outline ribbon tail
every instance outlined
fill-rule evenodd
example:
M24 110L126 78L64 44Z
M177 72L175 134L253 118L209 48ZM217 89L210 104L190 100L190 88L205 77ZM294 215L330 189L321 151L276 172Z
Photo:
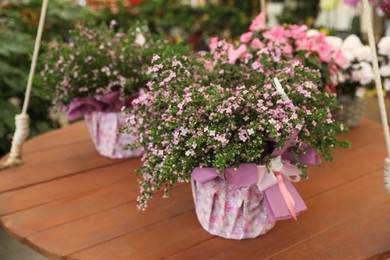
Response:
M275 172L275 174L277 178L278 185L284 200L289 211L291 215L294 220L297 220L297 216L295 210L294 211L295 203L295 202L292 196L288 190L285 184L282 175L281 176L280 172Z

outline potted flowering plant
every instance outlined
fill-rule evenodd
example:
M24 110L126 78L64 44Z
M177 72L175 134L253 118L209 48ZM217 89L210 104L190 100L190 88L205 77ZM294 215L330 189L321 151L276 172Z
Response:
M75 120L84 116L88 125L92 138L97 150L101 155L111 158L120 158L138 156L142 153L142 149L124 150L123 146L125 142L131 142L135 138L131 135L123 134L117 135L118 130L124 126L125 119L121 111L122 107L129 107L133 99L138 96L139 90L146 83L145 72L146 65L143 60L149 60L147 53L142 47L146 40L145 36L141 34L140 29L134 27L127 34L114 31L115 22L111 22L110 28L103 26L96 28L88 28L79 24L70 34L70 42L59 43L51 46L42 59L43 63L40 77L45 92L61 111L66 112L70 120Z
M374 86L373 82L374 76L372 65L372 59L370 47L367 45L363 45L359 38L355 35L350 35L343 41L340 37L328 36L327 40L332 46L335 51L341 51L346 60L342 70L338 73L339 82L336 87L338 100L340 101L341 107L335 110L334 113L335 118L349 127L357 127L363 114L364 106L363 98L367 90L374 90Z
M137 200L139 209L146 209L149 200L157 190L164 188L164 195L168 196L173 185L178 182L191 182L197 215L202 227L212 234L231 239L253 238L269 231L279 219L296 218L298 213L307 208L291 182L306 176L306 165L318 165L321 161L319 153L327 160L332 160L330 148L349 145L336 139L336 134L344 131L343 126L332 119L331 109L338 104L334 95L320 91L321 78L318 71L305 67L298 61L284 60L280 50L265 47L253 54L248 53L237 56L230 44L220 40L211 53L204 53L197 59L179 55L162 58L156 55L149 70L153 79L147 83L148 89L132 102L134 108L128 116L127 130L137 136L136 142L129 147L144 147L143 164L138 171L142 176L140 183L140 195Z

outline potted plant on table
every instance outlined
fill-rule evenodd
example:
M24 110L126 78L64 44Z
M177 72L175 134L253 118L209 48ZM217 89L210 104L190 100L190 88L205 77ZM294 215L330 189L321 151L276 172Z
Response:
M197 59L179 55L163 58L156 56L149 71L153 76L146 91L132 102L134 108L128 116L127 130L137 136L136 142L131 147L144 147L143 165L138 172L143 175L140 184L141 195L137 199L139 209L146 209L149 200L157 190L163 188L166 197L176 182L192 182L196 212L202 227L212 234L231 239L253 238L269 231L277 220L294 218L307 207L291 183L306 176L306 165L318 165L321 161L319 153L327 160L332 160L330 149L337 146L347 146L346 142L337 141L336 134L344 131L343 126L332 118L331 110L338 103L334 96L319 90L321 79L319 72L305 67L299 61L283 60L281 49L265 48L253 53L238 53L231 44L220 40L211 53L204 53Z
M334 110L334 117L339 121L343 123L350 128L358 126L364 111L364 105L363 98L366 94L367 90L375 90L373 82L374 76L372 65L372 57L370 47L367 45L363 45L359 38L355 35L350 35L343 41L340 37L328 36L327 40L332 46L334 51L341 51L346 60L338 76L339 82L336 86L337 97L340 103L340 108Z
M118 135L118 130L125 125L125 119L121 111L123 107L131 107L131 101L138 96L140 88L146 83L145 73L146 65L144 61L142 44L145 44L145 38L136 27L132 28L129 33L115 32L113 28L116 22L112 22L110 28L102 26L95 28L88 28L79 24L70 34L70 42L57 43L50 47L42 59L40 78L43 88L44 94L50 98L60 111L66 112L69 119L74 120L84 116L97 151L102 155L111 158L121 158L138 156L142 153L142 149L124 150L123 145L134 140L134 136L125 134Z
M385 91L390 91L390 36L386 36L381 38L381 39L378 43L378 50L380 57L380 74L383 79L383 83Z

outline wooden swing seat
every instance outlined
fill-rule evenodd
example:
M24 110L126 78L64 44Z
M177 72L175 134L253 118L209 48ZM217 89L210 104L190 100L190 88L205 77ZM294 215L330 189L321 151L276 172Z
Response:
M338 149L334 150L335 160L320 167L309 169L310 180L298 183L296 187L306 202L309 209L298 217L298 221L281 221L267 234L255 239L240 241L227 240L210 235L202 229L196 218L189 184L176 186L171 199L161 199L161 193L151 200L148 211L137 212L135 200L138 194L137 176L133 171L141 165L140 159L112 160L99 156L95 150L84 122L77 123L63 129L53 131L28 141L24 148L24 164L0 173L0 221L12 237L48 257L55 259L207 259L262 259L266 258L285 259L363 259L367 258L384 259L390 250L390 197L383 186L383 160L386 156L382 127L379 123L365 119L358 128L341 137L352 141L351 150Z

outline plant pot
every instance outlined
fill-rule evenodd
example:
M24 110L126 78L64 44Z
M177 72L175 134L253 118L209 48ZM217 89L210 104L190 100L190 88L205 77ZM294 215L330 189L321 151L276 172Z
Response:
M253 185L247 188L234 188L226 181L220 178L216 178L203 184L191 178L192 189L197 217L202 227L211 234L228 239L234 239L238 240L252 238L259 236L264 234L273 228L275 224L275 220L270 220L267 210L268 210L263 192L259 190L257 186Z
M342 95L338 97L341 107L333 112L333 117L338 121L342 123L350 128L353 128L358 126L362 117L364 109L364 104L363 99L356 97L354 97L354 98L349 95Z
M89 130L91 136L96 149L99 154L105 157L116 159L134 157L140 156L143 152L143 149L129 150L124 149L125 144L130 144L134 142L135 138L134 136L129 134L119 133L119 129L125 126L125 115L120 112L101 112L95 111L85 115L85 119L87 123Z

